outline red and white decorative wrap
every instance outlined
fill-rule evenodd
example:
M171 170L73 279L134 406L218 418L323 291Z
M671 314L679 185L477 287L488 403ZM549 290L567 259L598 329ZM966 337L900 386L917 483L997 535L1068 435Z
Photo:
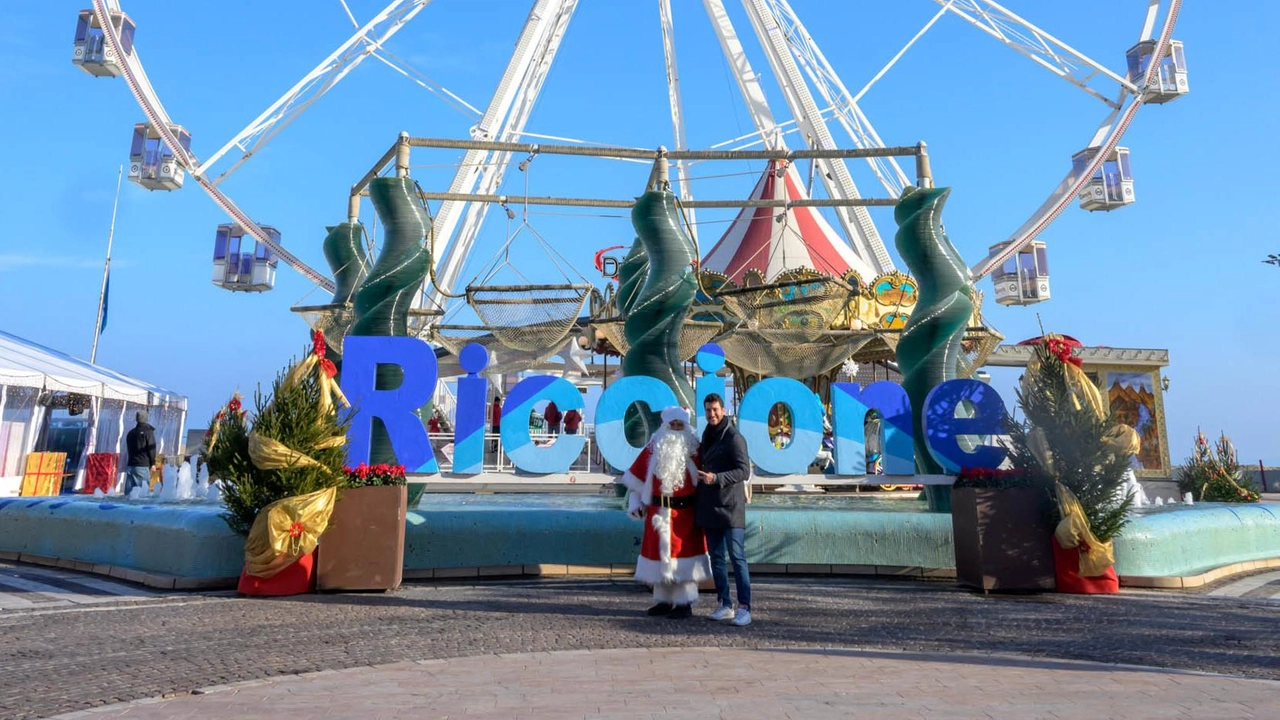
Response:
M696 493L697 469L693 455L698 440L690 431L676 431L663 427L618 481L632 491L628 498L628 513L636 517L643 516L645 524L635 576L636 580L655 586L655 597L663 586L688 585L682 588L667 588L668 593L677 589L678 597L658 598L677 604L693 602L696 598L696 583L710 577L710 566L704 534L696 524L694 500ZM664 452L676 452L684 456L683 473L679 473L679 461L674 458L662 458Z

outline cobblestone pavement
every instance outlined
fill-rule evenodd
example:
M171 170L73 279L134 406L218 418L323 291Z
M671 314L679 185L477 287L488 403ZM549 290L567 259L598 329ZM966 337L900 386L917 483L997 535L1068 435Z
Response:
M474 657L488 654L635 648L862 648L924 653L970 652L1132 664L1280 680L1280 637L1276 603L1202 595L1146 593L1105 597L1054 595L981 597L941 583L761 577L755 582L755 625L738 629L696 618L680 621L642 617L649 595L629 582L598 580L413 585L392 594L353 594L260 599L194 595L120 607L79 607L0 614L0 718L34 718L136 699L183 695L202 688L300 673L420 660ZM850 685L883 680L875 669L846 677Z

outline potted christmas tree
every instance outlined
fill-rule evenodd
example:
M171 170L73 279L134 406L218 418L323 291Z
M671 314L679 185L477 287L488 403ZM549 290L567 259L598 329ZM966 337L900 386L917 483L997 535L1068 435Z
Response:
M402 582L407 498L405 467L398 465L361 465L344 468L346 480L328 528L321 537L318 558L317 586L319 590L394 590Z
M1020 469L964 469L958 475L952 490L952 522L957 580L961 585L985 591L1039 591L1054 589L1054 562L1050 539L1053 532L1051 483L1045 475Z
M1221 434L1212 451L1204 434L1198 430L1196 438L1194 454L1186 460L1177 477L1179 492L1184 494L1190 493L1196 502L1226 502L1251 503L1260 501L1260 495L1250 480L1246 478L1240 468L1235 448L1225 434Z
M1139 449L1137 434L1131 428L1116 421L1105 410L1100 392L1081 370L1082 363L1062 338L1050 335L1034 346L1034 355L1024 375L1017 396L1027 422L1007 422L1013 468L1026 473L1051 479L1054 488L1056 525L1052 539L1058 592L1091 593L1118 593L1118 579L1115 573L1112 540L1124 527L1134 498L1122 490L1131 458Z
M285 595L311 591L314 586L314 552L320 536L327 526L336 500L337 489L344 481L346 423L338 417L333 399L346 403L333 380L333 365L326 360L322 336L317 338L311 353L274 380L270 394L255 393L255 412L251 419L243 409L238 395L214 416L204 456L212 476L220 480L226 509L224 519L233 530L246 536L246 563L239 587L241 593L255 595Z

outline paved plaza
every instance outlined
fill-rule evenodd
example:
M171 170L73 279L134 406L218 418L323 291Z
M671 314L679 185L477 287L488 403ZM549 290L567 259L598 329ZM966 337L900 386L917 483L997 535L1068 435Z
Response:
M944 582L782 577L757 577L755 625L739 629L696 618L680 621L642 617L649 595L629 582L597 579L414 584L392 594L348 594L248 600L229 593L155 593L66 571L8 564L0 567L0 590L11 598L0 612L0 718L37 718L92 710L86 717L379 717L1105 717L1280 717L1280 601L1255 592L1278 578L1243 578L1239 596L1202 592L1129 592L1109 598L1048 595L980 597ZM14 591L22 582L45 588L40 598ZM16 608L14 596L31 604Z

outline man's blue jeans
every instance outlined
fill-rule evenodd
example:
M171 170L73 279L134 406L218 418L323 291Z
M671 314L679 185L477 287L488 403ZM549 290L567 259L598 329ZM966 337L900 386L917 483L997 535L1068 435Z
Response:
M134 487L139 487L150 490L150 468L146 467L129 466L127 472L124 483L123 494L127 496Z
M751 593L749 573L744 551L745 537L745 528L704 528L718 600L720 606L732 606L729 588L725 554L727 548L730 561L732 562L738 602L739 607L751 609Z

